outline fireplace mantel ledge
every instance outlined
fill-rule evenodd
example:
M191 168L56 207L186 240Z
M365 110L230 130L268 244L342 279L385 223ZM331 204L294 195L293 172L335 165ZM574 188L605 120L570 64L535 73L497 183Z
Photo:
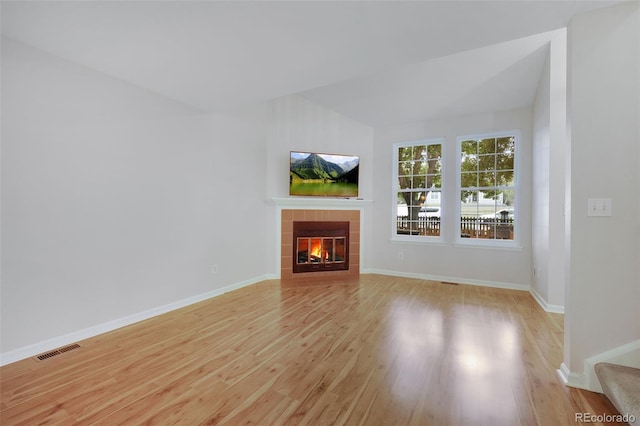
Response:
M345 198L311 197L273 197L272 200L277 206L284 207L307 208L323 208L346 209L366 207L372 204L374 200L369 200L357 198Z

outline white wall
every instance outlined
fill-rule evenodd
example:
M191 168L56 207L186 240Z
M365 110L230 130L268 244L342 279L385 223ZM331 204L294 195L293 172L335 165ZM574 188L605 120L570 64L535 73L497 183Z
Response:
M5 354L49 342L74 333L263 275L267 269L266 260L251 253L251 241L264 241L266 224L264 199L266 167L266 107L224 116L211 116L120 81L9 40L2 39L2 259L1 352ZM218 275L210 272L213 263L218 264Z
M534 272L532 279L532 290L541 303L548 311L564 312L564 287L565 283L564 270L565 239L564 226L565 174L565 152L567 148L566 109L566 29L556 31L549 45L549 55L537 91L533 109L533 161L532 244L532 260Z
M268 170L266 175L267 201L270 205L268 220L269 227L266 250L268 254L269 274L276 274L277 257L280 253L276 246L276 230L274 225L276 221L276 206L269 201L274 197L289 197L289 171L290 151L303 151L355 155L360 156L359 187L359 198L371 200L373 192L373 132L372 128L312 102L298 95L291 95L272 100L269 105L269 139L267 156ZM370 223L367 217L362 217L363 223ZM363 254L362 259L370 259L369 254ZM370 250L364 244L360 250ZM365 210L364 215L369 215Z
M549 223L548 296L547 303L549 307L558 306L560 311L564 311L566 278L565 277L566 250L565 243L565 204L567 196L566 186L567 152L569 148L567 124L567 33L565 28L555 32L550 44L550 117L549 178L550 182L549 193Z
M583 371L583 362L587 358L640 339L640 276L637 264L640 257L640 182L639 178L640 158L640 78L640 19L638 2L631 2L576 16L569 25L569 110L571 122L571 159L570 182L571 186L570 239L571 244L566 295L564 366L571 374L580 375ZM587 217L587 201L589 197L613 199L613 217Z
M549 213L550 159L550 60L548 57L537 90L533 108L533 136L532 165L533 169L532 192L532 264L534 272L532 279L532 289L539 298L546 302L549 297L549 273L548 269L549 255Z
M375 129L374 145L375 157L373 228L373 263L377 272L414 276L421 276L465 282L520 288L529 288L531 281L531 168L530 162L532 143L532 109L518 110L408 124ZM455 195L456 173L456 137L466 135L499 131L520 129L521 135L519 150L522 157L518 206L519 212L521 250L509 250L457 246L453 244L457 226L454 219L443 224L446 237L444 244L412 244L391 241L394 199L392 176L393 143L442 137L446 138L445 149L443 211L455 212L457 200Z

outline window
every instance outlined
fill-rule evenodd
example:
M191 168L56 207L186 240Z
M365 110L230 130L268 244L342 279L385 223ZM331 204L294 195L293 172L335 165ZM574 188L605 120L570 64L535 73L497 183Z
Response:
M394 230L394 239L415 239L440 237L441 227L442 188L442 158L443 140L433 140L398 144L394 144L394 161L395 165L394 178L395 217Z
M513 132L505 134L457 138L460 154L459 187L459 221L460 241L493 244L497 240L509 242L514 240L516 226L515 203L517 194L516 185L516 153L517 135Z

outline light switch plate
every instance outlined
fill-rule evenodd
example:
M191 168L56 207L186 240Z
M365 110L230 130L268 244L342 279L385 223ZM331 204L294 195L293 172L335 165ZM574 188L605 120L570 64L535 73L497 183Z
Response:
M588 198L588 208L587 215L593 217L608 217L612 216L612 199L608 198Z

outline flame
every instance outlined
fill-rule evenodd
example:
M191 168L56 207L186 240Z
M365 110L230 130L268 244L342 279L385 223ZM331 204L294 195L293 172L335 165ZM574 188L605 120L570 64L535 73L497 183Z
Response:
M326 237L324 238L299 238L297 247L298 253L304 253L303 258L298 257L297 263L319 262L324 263L332 263L338 261L344 261L335 259L333 253L336 250L336 256L339 256L340 259L344 259L345 251L345 238L339 238L335 239Z
M311 239L311 247L309 251L310 255L310 256L318 258L322 257L321 256L322 240L320 239Z

